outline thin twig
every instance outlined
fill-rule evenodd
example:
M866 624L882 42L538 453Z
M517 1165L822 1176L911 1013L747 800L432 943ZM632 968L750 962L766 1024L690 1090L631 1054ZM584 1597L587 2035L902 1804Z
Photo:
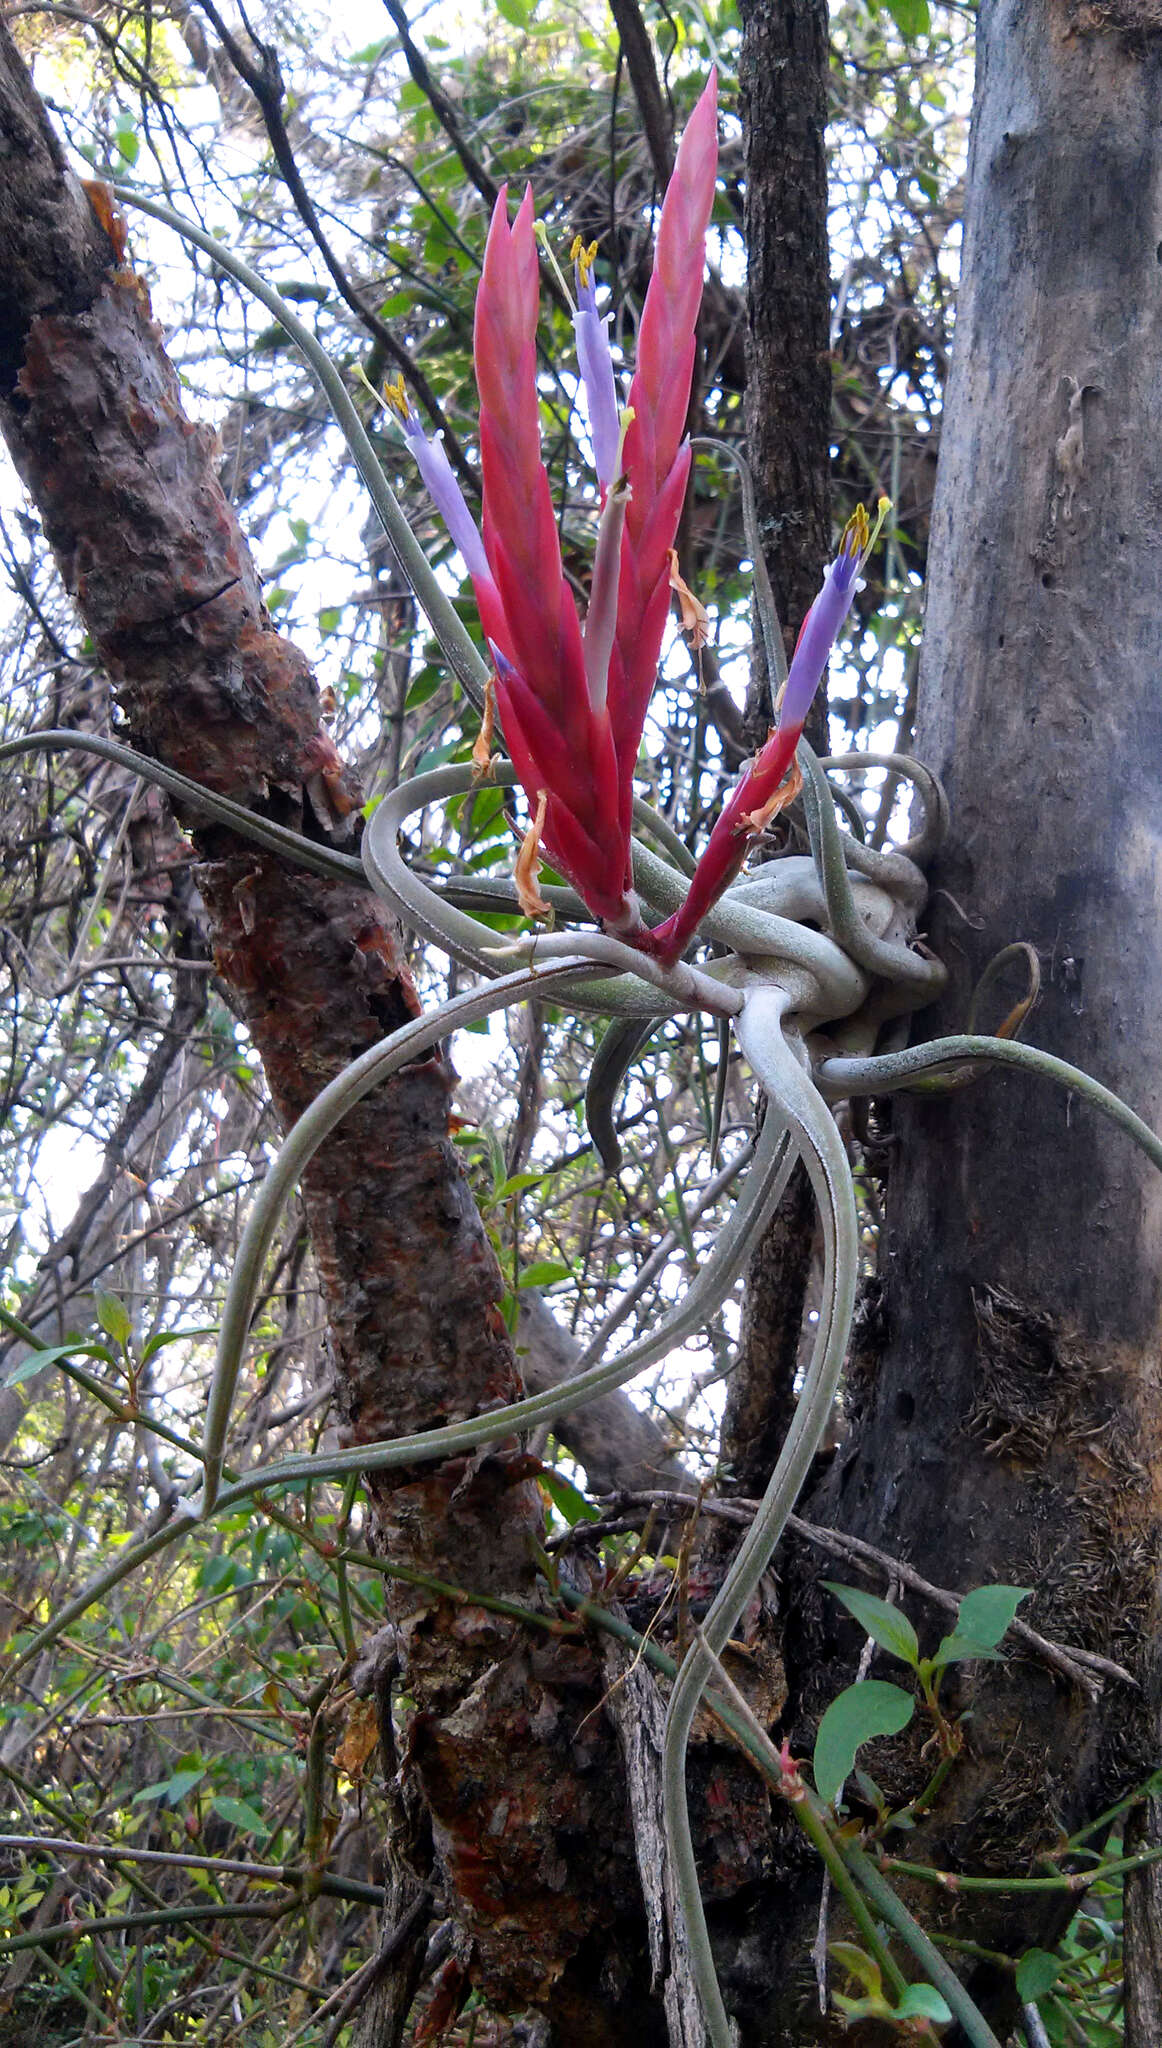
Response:
M225 24L212 0L199 0L234 67L256 99L277 165L299 216L314 241L343 300L410 383L443 436L447 455L468 488L478 492L479 484L426 376L380 316L364 304L331 246L301 174L282 112L285 88L276 52L248 30L260 61L252 62Z
M816 1525L792 1513L787 1528L809 1542L849 1561L874 1566L921 1596L955 1613L965 1595L936 1586L907 1564L859 1538ZM1125 1667L1098 1653L1054 1642L1017 1617L1010 1625L1010 1632L1094 1698L1099 1693L1091 1673L1138 1688L1139 1682ZM608 1533L627 1526L626 1511L635 1506L657 1505L676 1513L690 1513L691 1497L666 1489L601 1496L619 1509L621 1520L590 1523L569 1533L574 1541ZM748 1527L757 1504L749 1500L720 1501L706 1498L700 1512ZM559 1547L563 1539L558 1538L552 1547Z

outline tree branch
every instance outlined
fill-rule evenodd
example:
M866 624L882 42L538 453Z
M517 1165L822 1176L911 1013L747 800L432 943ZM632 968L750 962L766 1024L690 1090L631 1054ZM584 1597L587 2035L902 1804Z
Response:
M342 298L412 386L438 429L443 433L446 453L467 487L477 493L480 484L425 374L380 315L364 304L330 244L300 172L283 115L285 87L276 51L260 40L248 23L248 33L259 55L258 64L251 61L227 27L211 0L198 0L222 42L231 62L256 99L275 159L300 218L310 233Z
M652 43L635 0L609 0L629 73L657 184L663 191L668 183L674 164L673 120L664 100L658 76Z

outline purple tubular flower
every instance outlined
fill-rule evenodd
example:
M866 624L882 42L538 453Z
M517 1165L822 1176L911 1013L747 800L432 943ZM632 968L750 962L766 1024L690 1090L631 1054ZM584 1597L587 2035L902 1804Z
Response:
M837 559L826 571L823 585L804 622L792 660L778 718L778 729L803 726L835 641L850 608L857 586L857 573L868 544L868 522L865 514L861 523L857 514L845 529Z
M823 586L803 625L782 698L777 723L721 812L694 874L683 906L649 934L649 949L664 962L678 958L694 935L701 920L742 868L749 841L794 794L798 783L786 780L812 699L825 670L831 648L851 604L860 567L890 505L882 499L874 536L864 506L859 506L845 528L837 558L826 573Z
M592 268L597 244L585 248L578 236L573 247L578 306L573 318L579 367L585 391L596 474L604 494L615 479L620 441L619 406L608 336L608 321L598 314Z
M396 384L385 387L385 398L401 427L428 491L472 577L491 578L482 539L444 450L442 433L438 432L429 440L405 390L401 373Z

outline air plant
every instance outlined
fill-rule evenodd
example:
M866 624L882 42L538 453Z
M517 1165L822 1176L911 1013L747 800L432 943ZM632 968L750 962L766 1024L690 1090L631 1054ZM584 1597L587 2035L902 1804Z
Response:
M691 455L680 443L715 166L713 80L690 121L664 203L628 405L618 408L588 250L578 251L576 329L602 500L591 606L582 626L563 581L536 425L534 337L537 280L531 204L527 196L510 228L502 203L493 218L476 322L484 486L484 533L478 532L445 461L396 385L391 401L472 576L495 674L484 668L402 515L339 373L278 294L230 250L156 202L124 190L119 196L174 228L269 307L314 370L450 666L479 707L494 682L512 760L494 767L499 784L522 783L547 851L576 888L549 892L555 913L571 927L504 949L474 914L472 883L436 885L409 870L398 837L406 818L471 787L471 768L442 768L395 789L375 810L362 842L362 864L292 833L111 742L72 732L35 733L0 749L0 759L27 748L83 747L110 756L258 841L326 871L361 872L403 920L477 973L478 984L374 1046L324 1089L286 1139L251 1209L227 1298L202 1448L202 1486L171 1523L120 1552L21 1652L26 1663L139 1564L194 1524L286 1484L410 1466L477 1448L543 1424L628 1381L716 1312L801 1157L819 1205L826 1269L817 1336L793 1420L758 1511L670 1691L664 1765L666 1833L712 2048L732 2044L699 1895L685 1794L685 1753L691 1723L720 1653L771 1559L831 1413L851 1326L859 1253L854 1181L829 1102L945 1080L994 1062L1051 1078L1113 1120L1162 1168L1162 1142L1122 1101L1076 1068L1012 1039L969 1034L877 1054L880 1021L928 1004L945 981L942 965L913 946L926 891L923 869L946 831L947 809L937 781L910 758L862 754L820 763L799 736L871 537L862 513L850 522L795 652L774 731L725 808L692 879L670 827L632 794L634 767L669 600L672 540ZM601 1328L570 1382L504 1407L401 1439L280 1460L237 1480L224 1477L225 1448L245 1337L279 1216L311 1158L353 1103L452 1030L534 994L610 1018L622 1048L658 1019L693 1010L729 1023L769 1103L735 1206L686 1296L612 1360ZM818 1843L877 1922L890 1922L977 2048L998 2048L989 2026L883 1878L851 1841L822 1831ZM883 765L913 784L924 818L915 839L879 854L842 831L828 773ZM738 882L748 842L800 778L810 853L779 858ZM743 495L760 628L771 673L779 675L782 649L746 479ZM689 941L713 940L718 955L704 968L679 957ZM675 857L673 865L630 836L634 820ZM843 1021L844 1056L824 1031ZM520 880L525 898L535 879L531 855Z
M549 479L541 455L536 354L539 276L532 189L528 188L510 226L504 189L493 210L476 304L474 337L483 493L483 534L478 531L437 437L426 438L400 378L385 394L469 571L492 660L506 743L533 813L533 832L517 879L523 909L536 917L547 913L531 875L539 841L608 931L634 939L643 927L630 865L633 777L671 600L674 542L692 458L684 433L696 346L695 332L717 168L716 79L713 72L682 138L661 211L655 261L639 325L636 368L626 406L619 406L606 322L597 311L593 246L573 245L577 301L574 322L601 504L589 602L583 623L564 573Z

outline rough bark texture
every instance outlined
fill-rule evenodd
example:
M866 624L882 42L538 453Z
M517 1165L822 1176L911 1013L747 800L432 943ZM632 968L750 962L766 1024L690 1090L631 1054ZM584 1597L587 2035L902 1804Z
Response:
M0 237L7 261L0 324L0 424L138 746L236 799L304 830L349 843L357 799L324 727L306 660L272 628L252 560L215 474L213 436L188 422L141 283L124 261L123 229L98 193L93 207L67 172L9 37L0 27ZM525 1636L486 1612L405 1595L392 1608L418 1710L408 1759L428 1802L441 1882L464 1931L474 1978L504 2005L550 2002L561 2013L563 2042L651 2038L630 1981L645 1943L611 1730L596 1712L601 1673L583 1645ZM328 1300L339 1398L351 1442L414 1430L514 1395L520 1381L497 1304L501 1279L448 1138L449 1069L429 1058L362 1103L314 1163L304 1190L314 1249ZM318 879L199 824L194 832L217 960L241 1000L280 1115L287 1125L344 1064L416 1012L415 994L375 897L354 886ZM537 1598L525 1536L540 1525L539 1499L518 1453L499 1453L373 1483L380 1540L414 1564L461 1586ZM600 1927L607 1978L585 1950ZM610 1986L626 1991L612 2021ZM624 1946L612 1925L628 1915Z
M790 655L830 551L830 471L831 379L828 349L830 297L825 141L828 64L827 0L742 0L743 38L739 78L746 170L745 230L748 254L746 428L766 560ZM764 740L771 713L770 693L759 690L750 711L752 741Z
M1129 2048L1146 2048L1162 2040L1162 1865L1156 1863L1146 1867L1126 1888L1124 1927L1124 1978L1126 1989L1125 2039ZM1148 1847L1157 1848L1162 1841L1162 1802L1157 1797L1149 1799L1142 1813L1134 1818L1127 1830L1126 1845L1129 1852Z
M815 1204L805 1171L799 1168L793 1175L781 1203L748 1265L739 1346L727 1387L723 1421L721 1463L723 1492L750 1498L762 1496L795 1410L795 1381L802 1321L816 1232Z
M828 26L824 0L744 0L740 85L746 171L747 305L746 426L765 556L789 653L819 585L830 548L830 483L831 376L828 352L830 298L825 137L827 112ZM801 1165L748 1266L741 1342L729 1385L722 1441L722 1463L729 1489L750 1496L762 1493L793 1411L795 1368L814 1243L813 1201ZM751 746L763 743L774 712L757 634L745 725ZM825 751L826 711L822 703L812 709L807 737Z
M1162 655L1162 398L1156 370L1162 349L1162 33L1088 32L1078 9L1043 0L991 0L983 8L963 285L934 519L917 751L947 782L954 835L934 880L969 911L970 927L937 895L932 937L953 971L948 997L921 1030L960 1029L969 989L995 950L1019 937L1039 949L1046 990L1029 1036L1114 1086L1157 1128L1162 1117L1158 1032L1162 967L1157 938L1162 711L1155 683ZM895 1110L900 1141L873 1343L864 1340L854 1432L804 1513L871 1539L950 1588L1005 1581L1034 1589L1023 1612L1044 1633L1111 1655L1140 1674L1143 1694L1112 1685L1097 1706L1025 1658L959 1674L949 1702L972 1710L967 1753L907 1855L971 1871L1015 1871L1139 1779L1157 1759L1162 1195L1142 1157L1091 1112L1044 1083L1010 1077ZM853 1676L860 1640L802 1568L786 1650L801 1744L826 1700ZM782 1889L774 1945L789 1986L749 2039L798 2045L821 2035L805 1958L818 1901ZM1061 1908L989 1894L954 1901L919 1892L923 1912L989 1948L1015 1954L1056 1934ZM924 1780L912 1737L876 1747L874 1775L895 1794ZM981 1970L973 1989L1005 2021L1006 1987ZM942 1623L915 1605L915 1620L930 1643Z

